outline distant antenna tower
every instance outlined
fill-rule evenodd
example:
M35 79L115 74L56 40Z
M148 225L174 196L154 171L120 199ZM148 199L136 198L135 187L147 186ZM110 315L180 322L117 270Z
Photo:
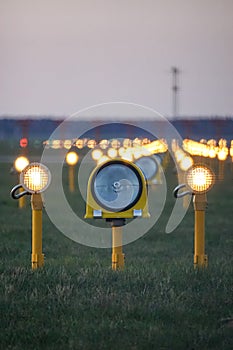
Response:
M172 102L172 107L173 117L177 117L178 115L178 92L179 88L178 83L178 75L180 72L180 70L176 67L172 67Z

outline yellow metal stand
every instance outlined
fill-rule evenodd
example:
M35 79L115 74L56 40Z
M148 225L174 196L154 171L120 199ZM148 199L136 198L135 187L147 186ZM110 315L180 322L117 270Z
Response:
M23 196L19 198L18 203L18 207L21 209L25 207L26 205L26 196ZM19 189L19 193L22 193L24 190L22 187Z
M69 180L69 189L71 193L72 191L72 194L75 190L74 175L74 167L73 165L69 165L69 172L68 176Z
M114 270L123 269L124 267L124 255L122 252L122 226L112 226L112 269Z
M194 243L194 267L207 267L208 263L208 258L206 254L205 253L205 212L207 204L207 199L206 194L195 194L193 199L195 214L195 222Z
M44 264L44 254L42 254L42 215L43 203L42 199L41 194L32 194L31 198L32 216L32 253L31 255L32 269L36 269L43 266Z

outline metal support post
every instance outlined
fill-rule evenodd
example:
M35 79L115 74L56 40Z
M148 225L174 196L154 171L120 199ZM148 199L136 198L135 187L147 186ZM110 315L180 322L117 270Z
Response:
M42 252L42 215L43 203L42 198L40 193L36 193L38 194L32 194L31 198L32 216L32 253L31 255L32 269L36 269L43 266L44 264L44 255Z
M193 201L195 213L195 220L194 241L194 267L207 267L208 263L208 258L206 254L205 253L205 212L207 205L207 199L206 194L195 194L193 198Z

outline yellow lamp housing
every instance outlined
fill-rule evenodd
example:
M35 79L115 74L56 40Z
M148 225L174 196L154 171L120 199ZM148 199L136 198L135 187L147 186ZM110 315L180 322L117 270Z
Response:
M20 182L25 190L28 192L33 194L38 193L44 192L48 187L51 181L51 174L48 168L44 165L40 163L31 163L21 172L20 177Z
M215 181L215 176L213 172L210 168L205 165L200 164L196 164L190 168L186 173L185 178L186 176L186 182L188 186L192 191L195 194L208 192L213 186Z
M87 191L86 212L85 218L90 219L96 218L109 219L127 219L139 217L149 217L146 180L142 172L138 166L128 161L120 159L113 160L110 160L97 166L93 171L90 176L88 183Z
M24 168L29 164L29 161L27 157L23 156L18 156L20 157L17 157L14 163L14 167L17 172L20 173L21 173Z

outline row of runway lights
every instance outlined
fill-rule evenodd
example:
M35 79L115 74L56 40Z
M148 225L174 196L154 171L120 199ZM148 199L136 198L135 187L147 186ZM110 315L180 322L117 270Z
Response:
M31 195L32 219L32 254L31 258L32 264L32 268L35 269L44 265L44 256L42 252L42 215L43 203L41 195L49 186L51 179L51 175L49 169L41 163L31 163L25 162L23 167L18 158L15 162L15 167L20 174L19 179L19 184L13 188L11 194L14 199L21 200L27 194ZM214 183L214 175L211 169L203 165L193 165L193 163L185 173L184 183L176 187L174 191L174 197L179 198L188 195L194 195L193 199L195 214L194 245L194 267L203 267L207 266L207 257L205 253L205 212L207 204L206 194L212 187ZM122 210L122 214L118 212L116 220L114 220L114 210L109 212L102 208L98 209L96 203L92 198L89 203L87 199L87 211L91 212L105 213L100 217L113 220L112 231L112 247L113 251L112 258L112 268L115 270L124 268L124 255L122 252L122 229L123 223L119 224L119 216L125 219L134 217L126 211ZM133 167L135 172L138 172L143 184L147 182L141 169L131 162L127 160L120 160L116 161L124 166ZM108 160L104 163L98 164L95 170L103 167L110 166L115 163L115 160ZM147 206L147 194L143 193L145 197L142 202ZM188 191L180 192L183 187L188 187ZM95 209L91 208L93 201L95 204ZM137 208L135 212L140 213L140 209ZM96 218L93 213L91 218ZM86 214L86 218L90 218L90 216ZM74 165L73 160L70 165ZM91 177L88 182L92 181ZM93 187L89 185L88 188Z
M137 148L142 147L143 149L152 148L154 147L154 143L156 142L156 147L160 145L161 149L161 153L166 151L167 143L164 139L153 141L147 138L139 139L141 138L136 138L132 140L127 138L121 140L115 139L111 140L103 139L98 142L94 139L90 139L84 138L85 139L61 140L47 140L43 142L44 148L60 149L62 148L69 149L74 146L79 149L83 149L85 147L92 149L97 147L101 150L113 149L118 151L119 154L124 153L126 149ZM227 146L227 141L221 137L218 141L214 139L207 140L202 138L199 142L189 139L183 139L183 149L191 155L197 155L205 157L214 158L216 157L220 160L225 160L229 154L233 159L233 140L231 140L229 149ZM176 140L171 141L176 143Z

